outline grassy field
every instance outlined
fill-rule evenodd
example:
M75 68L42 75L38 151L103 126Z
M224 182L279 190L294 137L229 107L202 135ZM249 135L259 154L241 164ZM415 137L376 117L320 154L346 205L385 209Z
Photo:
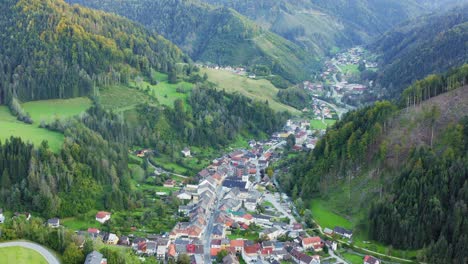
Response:
M337 121L333 119L325 119L322 123L322 120L318 120L314 119L313 121L312 119L310 123L311 129L317 129L321 130L323 129L327 129L328 126L331 126Z
M193 87L193 84L183 81L176 84L170 84L168 81L168 77L166 74L155 72L155 78L159 83L156 85L152 85L146 81L141 81L140 83L132 82L131 86L139 89L140 90L144 91L149 95L157 99L160 104L172 107L175 100L179 99L186 100L188 97Z
M357 68L360 66L353 64L349 64L345 65L340 65L341 70L342 68L343 73L348 74L350 74L359 73L359 69Z
M90 99L86 97L82 97L78 98L68 99L44 100L38 101L33 101L22 104L23 109L28 113L29 113L35 124L39 124L43 121L48 123L56 119L64 119L73 116L78 115L83 112L87 110L92 104Z
M86 219L81 219L73 217L62 219L61 220L61 224L67 228L73 230L86 230L89 228L96 228L100 229L102 226L100 223L95 220L95 216L93 215L88 215L87 213L87 217L83 217Z
M341 254L343 258L349 262L349 263L354 264L362 264L363 262L363 257L358 255L353 254L348 252L345 252Z
M135 88L131 88L123 86L113 86L100 89L100 102L103 107L107 109L111 109L118 112L133 109L137 105L143 103L154 103L151 97Z
M59 133L40 128L35 124L29 125L19 121L10 113L8 107L4 106L0 106L0 140L3 141L11 137L11 136L20 137L25 141L28 141L37 146L43 141L47 140L50 147L53 151L57 151L60 149L64 139L63 135Z
M46 264L48 263L44 257L37 252L33 250L21 247L7 247L5 248L0 248L0 262L3 263L26 264Z
M314 218L318 223L318 224L324 228L327 227L332 229L336 226L340 226L346 228L352 228L353 224L348 220L342 216L338 214L331 211L321 200L316 199L311 202L311 208L312 214Z
M228 71L203 68L202 73L207 73L209 81L210 81L218 85L218 87L232 93L239 93L249 98L263 102L267 99L271 108L277 111L288 111L294 114L299 114L300 111L287 105L281 103L277 97L278 89L272 85L268 80L256 80L234 74Z

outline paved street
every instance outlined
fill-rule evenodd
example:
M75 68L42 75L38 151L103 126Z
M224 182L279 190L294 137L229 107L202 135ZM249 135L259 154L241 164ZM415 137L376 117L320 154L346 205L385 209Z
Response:
M0 248L3 247L13 247L17 246L27 248L35 251L42 255L47 261L50 264L60 264L60 262L49 250L42 246L41 245L30 242L22 241L16 241L12 242L0 243Z
M211 245L211 236L213 231L214 223L215 219L219 216L219 210L216 209L219 207L219 203L221 199L220 197L222 193L222 186L218 186L217 190L216 191L216 201L212 211L210 214L203 238L204 242L204 259L206 264L210 264L212 263L211 258L211 251L210 253Z

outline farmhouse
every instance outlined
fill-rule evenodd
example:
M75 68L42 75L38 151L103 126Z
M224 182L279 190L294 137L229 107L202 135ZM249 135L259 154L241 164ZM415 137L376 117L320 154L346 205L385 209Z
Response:
M380 260L379 260L376 258L372 256L368 255L367 254L364 258L364 264L379 264L381 263Z
M101 222L99 223L103 224L109 220L110 220L111 216L111 213L103 211L99 211L96 215L96 221Z
M5 219L5 216L3 214L3 209L0 208L0 223L4 223Z
M54 228L58 228L60 226L60 222L59 218L51 218L53 219L48 219L47 224L48 227Z
M336 226L338 227L335 227L333 231L334 233L346 238L351 239L351 238L353 234L351 230L348 230L342 227Z
M191 157L191 153L190 149L186 147L187 148L185 148L180 152L182 153L184 157Z
M172 179L169 179L165 181L163 185L165 187L174 188L177 183L176 181Z

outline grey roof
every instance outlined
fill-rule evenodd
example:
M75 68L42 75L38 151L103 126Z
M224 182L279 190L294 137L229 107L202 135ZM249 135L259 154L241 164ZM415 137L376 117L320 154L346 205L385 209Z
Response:
M271 220L271 216L261 215L257 214L253 214L255 215L251 215L255 218L258 219Z
M264 248L267 247L273 247L274 245L275 244L271 241L264 241L262 244L262 245Z
M47 223L50 224L59 224L59 218L51 218L53 219L48 219Z
M100 264L103 258L103 255L100 253L96 251L93 251L87 255L85 262L85 264Z
M342 227L337 226L337 227L334 228L334 232L338 234L347 234L352 235L352 231L344 228Z
M226 179L223 183L223 187L232 188L236 187L240 189L245 189L246 185L246 182L242 182L242 181Z
M224 230L223 226L222 226L218 224L219 225L215 225L213 229L213 232L211 232L215 235L222 235L224 231Z
M149 241L151 242L147 242L147 250L151 250L156 251L157 247L157 243L153 241Z
M187 253L187 245L177 244L175 245L176 251L178 254L182 254Z

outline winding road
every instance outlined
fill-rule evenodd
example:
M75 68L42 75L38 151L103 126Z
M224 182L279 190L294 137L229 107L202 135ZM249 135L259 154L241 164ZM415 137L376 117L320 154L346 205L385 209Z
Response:
M49 264L60 264L60 263L59 259L52 254L48 249L38 244L30 242L24 241L12 241L14 242L10 242L0 243L0 248L11 247L20 247L27 248L33 250L37 252L44 257Z

